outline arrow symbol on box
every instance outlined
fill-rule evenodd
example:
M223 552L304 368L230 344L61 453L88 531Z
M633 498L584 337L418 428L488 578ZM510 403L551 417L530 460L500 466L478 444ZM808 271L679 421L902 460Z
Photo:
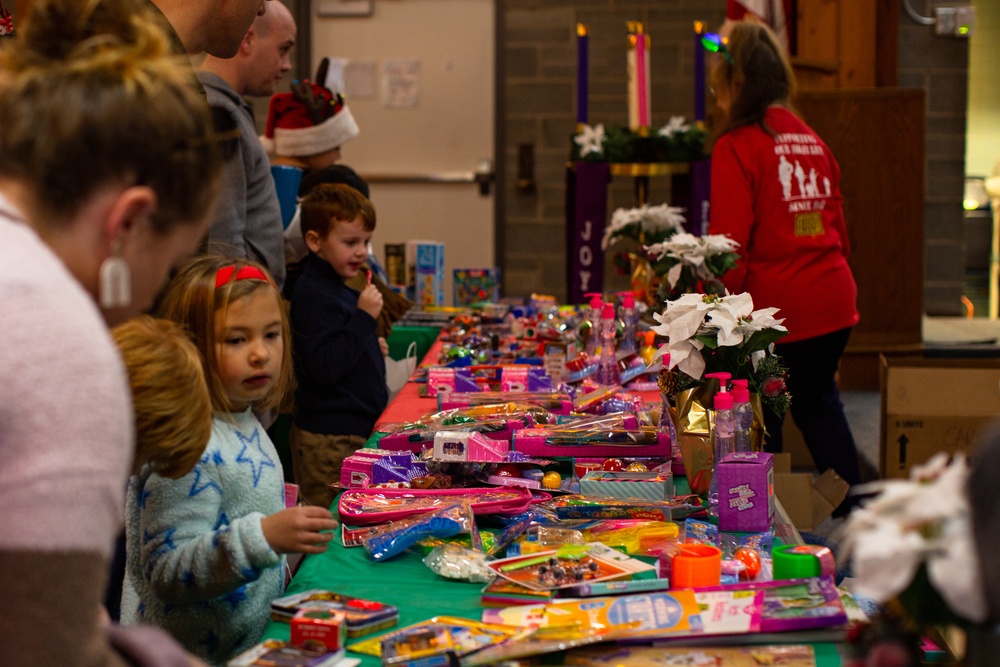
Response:
M899 467L902 468L906 465L906 446L909 441L905 434L901 434L898 439L897 442L899 446Z

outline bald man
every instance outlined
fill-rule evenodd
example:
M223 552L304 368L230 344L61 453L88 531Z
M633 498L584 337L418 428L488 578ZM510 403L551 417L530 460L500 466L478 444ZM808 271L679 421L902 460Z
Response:
M150 0L164 16L187 54L207 53L220 58L230 58L236 54L246 33L256 17L264 15L266 8L272 4L270 0Z
M267 12L257 18L246 32L234 57L226 59L208 55L201 66L198 77L205 89L211 106L232 115L241 130L238 155L227 162L223 191L208 238L208 250L232 257L253 259L266 266L280 286L284 282L285 270L281 213L268 158L258 138L252 108L244 101L243 96L272 96L282 78L291 68L289 53L295 42L297 31L293 16L282 2L269 2Z

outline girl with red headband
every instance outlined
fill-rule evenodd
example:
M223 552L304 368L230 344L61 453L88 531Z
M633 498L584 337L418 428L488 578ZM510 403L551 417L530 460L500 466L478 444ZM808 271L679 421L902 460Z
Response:
M215 412L211 438L202 458L188 474L173 481L145 467L130 483L126 505L127 571L122 608L123 620L160 625L191 650L216 665L258 643L268 621L270 601L283 591L285 553L323 553L336 525L328 509L317 507L284 508L284 477L278 454L253 411L275 407L285 392L291 373L289 324L274 280L256 263L206 255L188 263L172 281L162 301L160 315L186 327L201 355Z

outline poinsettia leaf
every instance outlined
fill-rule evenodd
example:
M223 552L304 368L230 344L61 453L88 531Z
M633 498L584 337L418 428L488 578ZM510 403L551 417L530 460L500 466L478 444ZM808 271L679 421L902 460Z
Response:
M753 352L766 349L771 344L788 334L788 332L771 328L759 330L753 333L749 340L745 341L742 349L747 357Z
M718 348L718 341L716 335L697 335L693 337L703 343L705 347L714 350Z

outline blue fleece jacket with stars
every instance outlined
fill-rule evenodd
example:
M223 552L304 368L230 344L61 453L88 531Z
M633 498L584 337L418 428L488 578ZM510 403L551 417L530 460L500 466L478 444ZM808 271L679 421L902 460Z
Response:
M282 593L284 559L269 546L262 531L261 519L284 508L283 473L275 448L255 416L250 412L214 415L211 439L201 460L190 474L173 481L145 469L129 481L126 509L126 573L122 603L122 623L146 623L164 628L195 654L214 664L224 664L228 659L258 642L267 624L271 600Z

